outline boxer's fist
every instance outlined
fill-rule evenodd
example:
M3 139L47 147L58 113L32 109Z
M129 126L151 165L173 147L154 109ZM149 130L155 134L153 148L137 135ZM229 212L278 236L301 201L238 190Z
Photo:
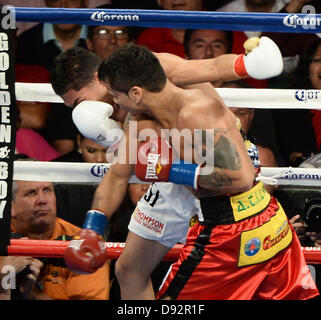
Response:
M104 244L103 237L105 230L108 224L108 220L105 214L98 210L89 210L87 213L83 228L77 236L76 235L64 252L64 257L67 267L75 273L84 274L95 272L99 268L103 266L107 258L107 256Z
M123 135L123 131L119 125L116 121L110 118L113 112L113 107L107 103L96 101L90 101L86 100L81 102L73 109L72 116L73 121L76 126L81 134L86 137L105 147L110 147L114 145L119 142Z
M141 181L154 182L172 182L178 184L188 185L197 189L197 182L199 169L199 165L195 164L179 162L173 164L173 150L165 139L161 138L156 139L152 139L140 146L138 150L138 157L135 169L136 175Z
M69 269L76 273L81 274L86 274L95 272L99 268L103 266L107 258L106 252L103 239L99 234L92 230L86 229L82 229L80 233L71 240L69 246L65 250L64 255L64 259L66 264Z
M253 38L249 38L244 44L245 54L239 55L235 61L234 66L234 70L237 76L241 78L247 77L251 77L255 79L266 79L271 78L277 76L281 74L283 70L283 61L281 53L278 47L273 40L265 36L260 38L255 37Z
M151 182L164 181L168 181L171 167L172 163L172 149L167 142L167 141L161 138L156 139L152 139L145 143L140 146L138 150L138 153L136 169L136 175L140 180L145 181Z

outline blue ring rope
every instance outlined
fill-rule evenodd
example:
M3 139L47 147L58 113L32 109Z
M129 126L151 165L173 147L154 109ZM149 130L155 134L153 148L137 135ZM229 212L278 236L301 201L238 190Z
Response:
M71 23L89 25L122 25L142 27L151 27L184 28L228 30L255 31L280 32L309 33L321 33L321 14L301 14L269 13L246 13L185 11L144 10L104 9L82 9L52 8L35 8L15 7L16 20L19 22L39 22L62 23Z

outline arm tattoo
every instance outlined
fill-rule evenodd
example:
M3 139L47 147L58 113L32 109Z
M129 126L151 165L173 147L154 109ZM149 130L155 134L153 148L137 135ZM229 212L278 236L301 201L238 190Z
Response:
M208 151L207 145L214 146L214 165L223 169L236 170L241 169L241 160L240 156L237 151L236 146L227 138L228 130L226 129L215 129L213 135L206 134L206 130L202 130L202 157L204 158L208 152L213 152L211 146ZM209 144L206 141L207 139L212 139ZM212 142L214 138L214 143Z
M241 162L240 157L236 149L235 145L230 142L225 136L220 136L218 141L215 145L214 152L214 156L215 160L214 164L219 167L231 170L239 170L241 167Z
M228 129L219 128L215 130L213 135L206 134L203 129L202 136L202 154L203 160L206 152L214 152L214 167L212 171L208 174L200 175L199 180L199 184L211 190L212 195L219 194L221 193L220 189L232 185L232 179L225 170L225 169L234 171L242 169L241 158L236 148L236 145L229 139L228 134ZM205 140L210 138L215 141L212 141L212 147L214 145L214 150L210 148L208 151L207 145Z
M199 178L199 184L202 185L206 185L207 187L208 188L204 188L200 187L194 194L197 198L211 197L222 194L220 188L225 187L231 186L232 182L232 179L221 169L217 167L216 167L212 173L213 174L205 175L200 175Z

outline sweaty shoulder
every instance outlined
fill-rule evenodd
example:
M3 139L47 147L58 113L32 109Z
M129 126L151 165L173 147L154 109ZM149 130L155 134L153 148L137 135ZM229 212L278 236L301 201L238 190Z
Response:
M199 90L194 90L191 100L190 98L181 109L178 116L178 126L181 128L187 127L192 128L213 128L214 122L217 123L224 116L226 109L222 103L219 99L213 96L209 96L205 94Z

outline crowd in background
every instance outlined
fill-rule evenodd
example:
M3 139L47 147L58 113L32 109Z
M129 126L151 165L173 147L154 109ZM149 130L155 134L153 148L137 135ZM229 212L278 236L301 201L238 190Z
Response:
M86 26L75 24L58 24L42 23L34 24L18 23L18 28L15 33L15 77L18 82L45 83L50 82L50 73L53 61L60 53L77 46L93 52L101 59L105 59L118 48L128 42L133 42L145 46L156 52L169 52L186 59L207 59L230 53L240 54L244 52L243 44L246 39L253 36L268 36L278 44L284 58L284 72L278 77L267 80L258 80L250 79L225 83L213 83L213 87L246 88L304 89L321 89L321 35L310 33L300 34L292 33L254 32L211 30L190 30L163 28L148 28L117 26ZM40 161L62 161L102 163L106 162L106 148L81 135L73 123L71 114L73 109L63 104L37 103L17 101L18 114L16 144L16 153ZM261 166L298 166L305 160L316 154L321 152L321 111L308 109L296 110L268 109L262 110L253 108L231 108L241 121L243 129L247 136L259 146ZM241 12L265 12L300 13L304 5L313 5L317 14L321 12L320 1L296 0L222 0L218 1L196 0L152 0L141 1L57 0L19 1L4 1L13 6L88 8L98 7L102 8L210 11ZM128 223L130 215L138 200L146 190L146 185L138 185L130 184L124 204L115 215L106 236L109 241L125 241ZM79 227L86 211L89 210L93 189L85 195L78 191L79 200L76 208L67 210L67 192L58 202L57 215ZM82 215L71 219L67 211L81 211ZM38 277L41 263L36 261L33 273ZM111 97L103 96L102 100L111 104L118 110ZM112 280L108 284L108 292L113 283L112 266L107 266ZM101 292L92 298L107 299L109 295ZM118 122L124 122L126 114L119 112ZM50 234L49 239L56 238L62 234ZM117 288L112 291L115 298L117 294ZM24 285L23 295L28 295ZM50 288L45 292L50 297ZM70 236L75 232L68 229Z
M190 30L162 28L114 27L109 26L89 27L72 24L66 25L40 23L33 26L19 22L16 37L16 80L20 82L49 82L50 66L54 58L67 49L76 46L87 48L104 59L118 47L130 41L143 45L156 52L169 52L188 59L213 58L225 53L243 53L243 43L249 37L266 35L273 39L279 46L284 58L284 72L278 77L267 80L248 79L239 84L214 84L214 86L259 88L304 89L320 89L321 83L318 69L320 52L319 35L311 33L299 34L293 33L254 32L211 30ZM320 112L316 110L289 110L275 109L259 110L251 109L249 133L260 145L272 151L267 159L266 165L297 166L306 159L320 151L321 137ZM17 151L40 160L52 160L73 151L79 150L79 141L78 132L71 119L71 109L57 104L29 103L18 101L19 117L17 141ZM136 5L129 1L111 1L107 4L102 4L103 1L30 1L27 6L70 7L92 8L100 5L104 8L155 9L174 10L254 12L301 12L303 5L313 5L317 13L321 6L317 1L297 0L250 0L218 1L212 2L199 0L175 2L167 0L141 1ZM122 35L112 34L103 30L126 30ZM22 6L21 1L6 1L13 5ZM26 143L27 137L33 141L40 140L35 145Z

